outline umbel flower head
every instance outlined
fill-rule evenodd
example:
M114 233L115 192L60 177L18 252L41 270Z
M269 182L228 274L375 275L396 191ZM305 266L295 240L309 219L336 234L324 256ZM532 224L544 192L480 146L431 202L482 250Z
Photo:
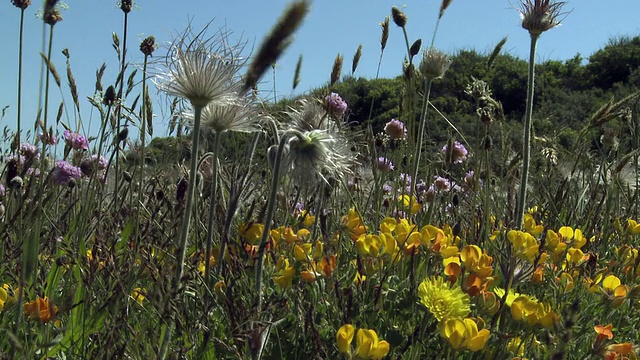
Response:
M234 78L241 65L239 59L235 53L241 50L236 46L228 46L224 32L211 39L203 40L197 37L190 41L186 35L178 39L170 47L166 60L166 72L157 76L155 83L158 89L170 95L179 97L189 100L194 107L203 107L212 102L224 102L237 93L238 87Z
M550 0L522 0L520 8L518 10L522 19L522 27L527 30L533 36L537 36L550 29L559 25L561 21L560 17L564 14L561 12L564 2L557 2Z
M422 75L428 80L432 80L437 79L443 77L445 73L449 68L451 63L451 59L444 53L434 48L430 48L422 52L423 56L422 61L419 68Z
M423 281L418 288L418 294L420 301L434 316L439 322L446 318L465 318L470 312L470 303L469 296L463 292L459 286L455 286L451 287L447 282L446 284L441 276L436 277L431 277Z

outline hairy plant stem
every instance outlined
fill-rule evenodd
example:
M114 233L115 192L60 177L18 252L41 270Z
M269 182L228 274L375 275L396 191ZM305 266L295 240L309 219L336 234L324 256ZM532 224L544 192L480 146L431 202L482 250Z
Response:
M47 129L48 105L49 84L50 80L51 72L48 65L46 65L47 68L45 82L44 105L44 110L43 108L44 113L43 122L44 129ZM50 64L52 62L51 58L52 48L53 35L54 25L50 25L49 37L48 50L47 59ZM43 156L45 155L44 152L44 143L43 146Z
M276 196L277 194L280 171L282 156L288 137L286 133L280 139L273 168L271 189L267 205L267 210L264 221L264 225L257 256L258 256L256 268L255 280L256 302L256 313L259 315L262 303L262 280L264 251L266 247L271 226L271 222L275 211Z
M191 158L189 178L188 190L179 242L178 269L174 279L174 289L179 288L184 271L184 263L186 255L187 243L190 227L190 223L195 193L197 173L197 165L198 161L197 157L199 145L200 120L203 106L192 104L194 111L194 123L192 133L192 141ZM167 327L162 338L159 356L160 359L165 359L167 355L168 347L175 324L172 313Z
M540 35L531 34L531 38L529 62L526 107L524 121L523 146L523 162L520 189L516 212L516 220L514 224L515 229L523 227L523 220L526 202L531 152L532 113L535 81L535 57L537 41Z
M420 122L420 128L418 134L416 150L414 156L413 170L412 174L411 185L411 195L414 195L416 192L415 188L416 186L419 167L421 157L421 153L423 144L424 134L426 126L426 119L430 94L431 86L434 79L427 79L425 84L422 108ZM413 196L411 196L409 212L413 204L412 205Z
M213 177L211 185L210 199L208 229L206 241L205 264L205 283L209 285L210 275L210 260L212 249L212 242L216 224L215 220L216 214L218 179L218 153L222 131L215 131L214 138L212 161L212 167ZM223 261L220 257L218 260ZM221 248L224 245L220 244Z
M145 148L147 120L146 115L146 98L147 94L146 85L147 74L148 56L149 55L145 54L143 66L142 93L141 119L140 138L141 143L140 152L139 186L137 206L141 208L142 206L142 198L144 177L145 159ZM139 210L135 213L137 214L136 223L137 224L136 229L140 229L139 225L140 223L140 215L142 211ZM150 122L152 119L148 119Z
M24 16L25 10L26 9L21 9L20 25L19 32L19 45L18 68L18 77L17 100L17 129L18 143L21 143L21 103L22 83L23 43ZM43 131L47 131L44 128Z

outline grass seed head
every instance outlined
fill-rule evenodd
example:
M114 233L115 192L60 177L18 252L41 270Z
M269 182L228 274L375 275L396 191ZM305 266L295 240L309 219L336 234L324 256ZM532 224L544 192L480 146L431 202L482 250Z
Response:
M393 8L392 6L392 17L395 24L399 27L404 28L406 24L408 19L405 13L401 11L398 7L394 6Z

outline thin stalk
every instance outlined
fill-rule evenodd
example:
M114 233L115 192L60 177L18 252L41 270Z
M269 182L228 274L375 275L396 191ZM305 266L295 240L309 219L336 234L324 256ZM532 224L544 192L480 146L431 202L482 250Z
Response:
M262 301L262 280L264 256L264 251L266 247L268 238L271 228L271 223L275 210L276 198L280 173L282 155L288 138L287 134L295 134L299 136L304 136L295 130L288 130L281 138L279 143L273 168L272 181L268 203L267 211L265 217L263 231L258 252L258 256L256 268L255 285L257 299L257 308L256 313L259 314L261 309Z
M123 90L125 78L126 58L127 40L128 18L128 13L124 11L123 39L122 47L121 68L120 73L121 77L120 80L120 84L118 92L118 99L120 103L116 110L116 119L117 123L116 136L119 136L121 129L121 115ZM115 178L116 190L114 194L116 208L118 208L119 190L119 160L120 156L117 153L119 149L119 144L119 140L115 140L118 141L116 145L115 172Z
M194 124L192 136L191 162L190 167L190 173L188 191L183 222L180 239L179 270L174 281L178 285L184 272L184 262L186 254L186 246L190 228L190 220L192 211L193 201L195 195L197 172L197 157L199 145L200 120L201 118L202 106L194 106Z
M420 129L418 133L418 137L417 142L416 151L414 155L414 166L412 174L411 189L411 195L415 194L415 186L416 186L421 154L423 143L424 135L426 124L426 119L431 88L432 83L434 79L427 79L425 85L422 108L420 122ZM411 208L412 204L409 204L410 208Z
M532 109L533 105L535 73L535 55L537 42L539 35L531 34L531 38L527 90L526 108L524 122L523 145L523 158L522 175L516 213L516 221L514 225L517 228L521 228L523 224L523 220L527 194L527 186L528 182L531 152Z
M282 154L285 143L284 138L280 141L276 157L272 177L272 181L267 211L264 222L264 226L259 248L258 255L255 279L255 287L257 298L257 312L259 312L262 304L262 281L264 249L266 248L267 241L275 208L276 197L277 193L280 166Z
M19 34L19 48L18 71L18 77L17 110L17 129L18 143L21 143L21 103L22 83L23 43L23 39L24 17L25 9L21 9L20 25ZM46 131L46 127L44 130Z
M140 165L139 176L138 207L142 207L142 198L144 174L145 158L145 148L147 119L146 118L146 98L147 94L146 87L148 56L149 55L145 54L143 66L142 92L143 96L141 111L142 118L140 132L140 142L141 140L140 157L141 161ZM140 215L141 211L139 210L137 213L137 220L138 226L140 222ZM139 230L139 226L137 227Z
M187 196L184 212L183 221L180 237L178 259L179 263L178 271L174 279L174 288L178 288L180 284L184 271L184 263L186 255L187 243L190 227L193 200L195 196L197 165L198 161L197 157L199 145L200 122L202 110L202 106L197 106L193 103L194 110L194 124L192 134L192 142L191 157L190 172ZM167 355L168 345L171 339L173 329L175 324L173 318L171 318L162 338L159 357L161 359L165 359Z
M210 278L210 260L212 248L212 241L215 230L215 220L217 199L218 169L218 152L222 131L215 131L214 138L212 162L213 162L213 177L211 185L210 201L209 216L208 229L206 241L205 264L205 282L207 285ZM222 257L217 260L222 261ZM221 248L224 245L220 244Z
M51 73L50 75L50 70L47 65L46 77L45 82L44 107L44 116L43 121L44 127L45 131L48 127L47 125L48 107L48 101L49 85L50 79ZM51 61L52 45L54 25L50 25L49 40L48 47L48 51L47 58L50 63ZM44 151L44 144L43 146L43 153Z

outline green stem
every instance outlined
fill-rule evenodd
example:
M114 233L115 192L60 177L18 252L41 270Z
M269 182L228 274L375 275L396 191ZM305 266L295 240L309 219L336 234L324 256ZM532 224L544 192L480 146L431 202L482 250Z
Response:
M192 211L192 206L195 195L197 172L197 165L198 161L197 157L199 145L199 138L200 122L202 110L202 106L197 106L193 103L194 110L194 122L192 134L192 140L191 159L187 197L185 207L179 245L178 266L178 270L174 279L174 288L179 288L184 271L184 263L186 255L187 243L190 227L190 222ZM172 316L164 333L161 343L159 358L164 360L167 354L168 348L174 326L174 321Z
M43 116L44 129L47 129L48 103L48 95L49 91L50 73L51 70L47 64L46 78L45 83L44 106L44 118ZM52 48L53 32L54 26L50 25L49 39L47 59L51 64L52 62L51 58ZM44 150L44 145L43 148Z
M145 156L146 126L147 126L146 109L146 100L147 96L146 83L147 73L148 55L145 54L143 66L142 92L143 96L141 111L142 118L140 132L140 139L141 143L140 154L140 158L139 181L138 202L137 206L141 209L142 205L143 182L144 178ZM140 215L142 211L140 209L137 213L137 221L138 226L135 228L140 229Z
M213 234L215 233L215 223L217 199L218 169L218 152L222 131L215 131L213 149L213 156L211 157L213 164L212 170L213 172L213 177L211 185L210 201L209 216L208 229L206 241L205 266L205 282L207 285L210 278L210 259L211 255ZM224 244L220 244L221 254L224 254L223 249ZM222 262L223 258L219 258L218 261Z
M22 78L23 40L24 17L25 9L22 9L21 12L20 24L19 35L19 48L18 71L18 83L17 106L17 129L18 143L20 143L21 131L21 104L22 82ZM46 128L42 130L46 131Z
M255 285L257 299L257 308L256 313L259 315L262 303L262 279L264 255L264 251L266 247L271 227L271 223L275 210L276 199L283 151L288 139L288 135L292 134L301 137L305 136L296 130L289 130L281 137L277 151L273 169L272 181L264 223L263 231L258 252L258 256L256 268Z
M535 55L537 42L539 35L531 34L531 40L529 62L526 108L524 122L523 147L523 157L522 176L516 212L516 221L514 225L517 228L521 228L523 224L523 220L526 201L531 152L532 111L533 105L535 73Z
M421 154L423 143L424 135L426 124L426 119L431 87L433 79L427 79L425 86L424 93L423 102L420 121L420 129L418 133L418 137L417 142L416 151L414 155L414 166L412 174L411 187L411 195L415 195L415 186L416 186ZM410 209L412 205L410 202ZM413 196L410 198L413 199Z

